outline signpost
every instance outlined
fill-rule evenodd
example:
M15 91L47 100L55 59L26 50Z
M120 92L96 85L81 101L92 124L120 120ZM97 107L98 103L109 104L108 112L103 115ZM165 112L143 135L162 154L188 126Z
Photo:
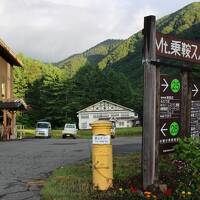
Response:
M172 152L173 150L173 145L177 143L178 139L178 138L182 136L181 133L181 80L179 76L175 77L167 75L161 75L160 78L160 135L159 139L160 147L160 153L165 153Z
M143 182L143 187L144 189L153 184L157 183L158 179L158 173L159 153L165 153L173 151L173 145L177 143L180 137L189 137L191 134L199 137L200 129L200 82L196 81L191 82L191 67L184 63L182 65L168 64L157 60L157 56L162 58L163 57L182 61L186 61L191 63L200 64L200 43L193 41L176 38L176 37L156 32L155 21L155 16L148 16L144 18L144 28L143 32L144 38L143 56L144 74L144 95L143 118L143 137L142 160ZM160 66L174 67L180 69L180 76L160 75Z

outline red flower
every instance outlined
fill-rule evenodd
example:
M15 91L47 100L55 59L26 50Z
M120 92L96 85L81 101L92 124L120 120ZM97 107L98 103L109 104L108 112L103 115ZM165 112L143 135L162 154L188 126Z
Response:
M135 186L131 186L130 190L131 190L132 193L136 193L137 192L137 188Z
M162 193L166 196L171 196L172 194L172 189L171 188L168 188Z

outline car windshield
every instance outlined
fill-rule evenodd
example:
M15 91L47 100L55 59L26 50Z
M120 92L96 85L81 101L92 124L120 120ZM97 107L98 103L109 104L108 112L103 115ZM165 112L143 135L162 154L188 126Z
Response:
M47 123L37 123L37 126L35 127L40 128L48 128L49 126L49 124Z
M66 123L65 128L75 128L75 124L67 124Z

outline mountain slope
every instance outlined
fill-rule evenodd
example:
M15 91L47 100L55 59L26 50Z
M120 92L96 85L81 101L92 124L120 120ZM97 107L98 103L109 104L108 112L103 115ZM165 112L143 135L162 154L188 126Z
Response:
M98 65L101 69L105 69L110 67L117 71L125 74L131 82L134 88L138 88L138 86L142 85L143 78L142 57L142 47L143 43L142 40L143 36L141 31L124 40L109 40L105 41L86 51L84 53L75 55L70 57L65 60L58 63L58 66L62 67L66 67L70 72L73 75L83 66L87 64ZM158 20L156 24L157 30L163 33L167 34L171 34L187 39L196 40L200 40L200 2L194 2L177 11Z
M122 72L126 75L133 84L136 89L141 84L143 79L142 56L142 39L143 37L141 32L138 32L126 40L122 43L112 52L104 58L98 63L99 67L103 69L107 67L111 67L117 71ZM200 40L200 2L195 2L181 9L176 12L162 18L158 20L156 26L157 26L157 30L163 33L168 34L172 34L182 38L194 40Z
M68 68L72 74L73 75L82 67L88 64L95 65L106 56L120 44L124 40L114 40L110 39L100 43L86 51L82 53L73 55L68 58L57 63L55 64L58 66L62 68Z

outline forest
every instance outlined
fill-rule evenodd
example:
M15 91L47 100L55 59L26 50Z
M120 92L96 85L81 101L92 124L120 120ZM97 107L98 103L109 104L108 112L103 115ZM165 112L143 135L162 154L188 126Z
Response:
M16 67L14 73L14 93L17 98L24 98L28 106L28 110L22 113L18 113L18 122L27 126L28 127L32 127L39 120L46 120L51 122L53 127L58 127L63 126L64 123L69 122L76 122L77 120L76 112L86 107L103 99L107 99L126 106L133 107L133 100L136 96L128 79L122 73L118 73L111 69L103 70L99 69L97 66L87 65L83 67L72 78L66 69L59 68L50 64L45 64L41 62L28 58L21 54L19 56L24 65L22 68Z

